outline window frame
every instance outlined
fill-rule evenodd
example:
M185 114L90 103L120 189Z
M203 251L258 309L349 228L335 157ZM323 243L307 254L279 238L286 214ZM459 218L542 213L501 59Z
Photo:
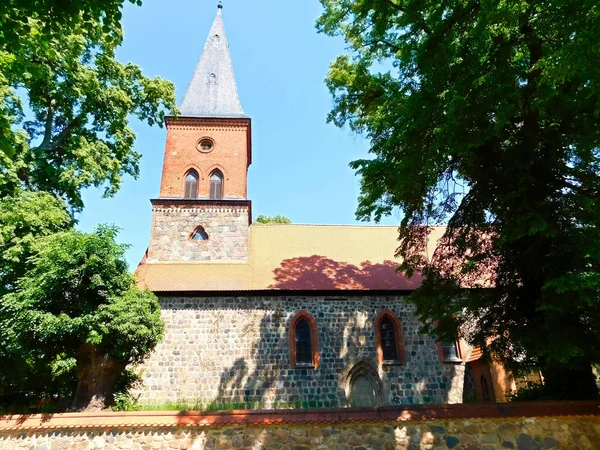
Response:
M452 363L459 364L464 362L463 351L459 340L451 342L446 342L438 341L437 344L441 362L450 364ZM453 359L446 360L444 351L444 347L450 345L448 344L453 344L456 350L457 358Z
M199 187L200 175L198 171L194 169L190 169L185 172L184 179L184 189L183 198L189 200L194 200L198 198ZM190 175L195 177L195 192L193 196L187 196L188 186L188 178Z
M197 225L193 230L189 236L189 241L196 243L204 243L210 240L210 235L209 235L204 227L200 225ZM202 231L206 236L206 239L194 240L194 236L198 231Z
M492 398L490 389L487 377L483 374L482 375L481 373L479 382L480 381L482 396L482 401L484 402L488 402L492 401Z
M222 200L224 196L224 176L222 171L215 169L210 173L209 178L209 200ZM213 182L212 177L217 174L220 178L220 194L213 197ZM214 184L218 184L215 181Z
M466 355L467 353L463 347L460 336L460 334L457 340L453 341L456 351L457 355L457 359L446 360L444 356L444 344L450 344L450 342L442 342L439 336L435 336L437 348L439 356L440 362L448 364L461 364L466 362ZM435 329L439 325L439 320L435 320L433 324Z
M291 369L317 369L320 365L320 357L318 341L318 334L316 321L311 314L304 310L302 310L295 315L292 319L289 326L289 343L290 365ZM310 330L312 360L311 364L297 362L296 357L296 326L301 319L304 319L308 323Z
M374 322L377 358L380 365L406 365L406 357L404 343L404 337L402 329L402 323L394 313L388 309L384 309L379 313ZM397 360L384 360L383 350L381 328L381 324L385 317L389 319L393 325L396 348Z

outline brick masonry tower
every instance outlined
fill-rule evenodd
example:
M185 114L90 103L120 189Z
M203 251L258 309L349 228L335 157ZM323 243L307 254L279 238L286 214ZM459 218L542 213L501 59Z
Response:
M153 210L151 237L147 255L147 262L168 261L246 261L248 256L248 229L251 219L251 203L247 198L247 171L251 161L251 121L243 112L239 99L222 18L222 6L219 5L217 14L180 107L181 114L178 118L166 117L167 134L159 199L151 199Z

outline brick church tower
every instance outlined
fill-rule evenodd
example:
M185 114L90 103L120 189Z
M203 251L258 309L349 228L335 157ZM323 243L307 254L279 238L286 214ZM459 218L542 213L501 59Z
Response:
M146 261L246 261L248 256L248 228L251 221L251 203L247 198L247 171L251 161L251 120L243 112L239 99L221 13L223 8L219 5L217 14L180 107L181 114L178 118L166 117L167 134L159 199L151 199L153 211L151 237Z

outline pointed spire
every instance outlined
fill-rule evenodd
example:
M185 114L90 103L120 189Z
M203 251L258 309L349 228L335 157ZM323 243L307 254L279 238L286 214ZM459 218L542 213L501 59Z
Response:
M181 115L188 117L245 117L239 99L221 13L223 4L219 1L217 14L212 26L191 80L189 84L180 106Z

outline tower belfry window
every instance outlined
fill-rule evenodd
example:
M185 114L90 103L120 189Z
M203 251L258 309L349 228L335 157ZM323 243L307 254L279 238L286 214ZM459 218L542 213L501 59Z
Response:
M212 72L209 76L209 84L216 84L216 75L213 73Z
M209 239L208 235L202 226L198 226L191 235L190 238L193 241L205 241Z
M185 179L184 198L189 199L193 199L197 198L198 186L198 175L196 171L192 170L187 173Z
M216 33L213 37L213 42L215 45L219 44L220 40L220 36L217 34Z
M210 177L210 199L219 200L223 198L223 175L218 171L214 171Z

